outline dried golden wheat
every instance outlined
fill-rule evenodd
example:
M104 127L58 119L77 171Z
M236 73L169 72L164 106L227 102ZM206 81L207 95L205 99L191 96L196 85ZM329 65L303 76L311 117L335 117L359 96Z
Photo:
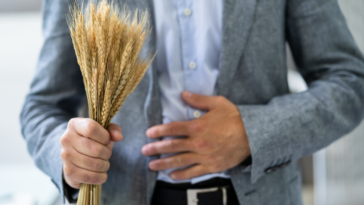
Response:
M111 5L105 0L103 0L97 4L90 2L85 9L76 3L70 9L71 12L68 21L70 32L78 62L82 74L87 97L90 118L96 121L105 128L109 127L110 122L113 117L119 110L125 101L128 95L132 92L142 79L153 58L150 54L144 61L138 58L140 52L146 37L149 33L148 20L148 15L146 11L140 13L136 10L133 14L125 7L121 10L112 4ZM101 185L94 185L82 184L81 187L77 204L80 205L96 205L100 204L101 196Z

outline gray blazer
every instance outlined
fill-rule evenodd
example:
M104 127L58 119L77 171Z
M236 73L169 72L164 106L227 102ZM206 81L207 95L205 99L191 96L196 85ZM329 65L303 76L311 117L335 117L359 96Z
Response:
M295 162L301 157L312 153L328 145L354 128L362 120L364 113L364 58L355 44L336 1L331 0L224 0L223 15L222 49L219 69L218 94L226 97L238 107L245 125L251 149L252 163L249 167L239 165L229 171L241 205L255 204L284 205L301 204L301 178ZM22 132L27 142L28 149L38 167L45 173L51 177L63 196L61 151L60 138L65 130L69 119L77 116L77 111L86 98L81 73L78 66L65 18L71 0L45 0L43 7L43 25L44 43L30 91L26 98L21 115ZM147 164L152 159L142 155L140 149L147 143L152 142L144 135L147 128L161 123L161 108L155 63L149 69L138 87L129 97L113 121L123 127L124 141L115 144L107 182L103 185L102 204L119 204L138 205L150 203L156 179L156 173L148 169ZM291 48L297 67L309 86L307 91L290 95L287 80L286 52L285 47L287 41ZM131 9L139 8L149 10L152 29L154 24L152 4L150 0L125 0ZM142 52L147 52L155 47L155 32L154 29Z

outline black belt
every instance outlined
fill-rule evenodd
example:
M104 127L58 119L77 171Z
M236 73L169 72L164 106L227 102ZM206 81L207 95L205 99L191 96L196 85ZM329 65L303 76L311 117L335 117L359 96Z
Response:
M233 187L230 179L218 178L214 178L209 180L194 184L189 183L175 184L168 183L161 181L157 181L155 189L153 194L152 205L188 205L192 204L203 205L223 205L225 200L225 205L239 205L236 193Z

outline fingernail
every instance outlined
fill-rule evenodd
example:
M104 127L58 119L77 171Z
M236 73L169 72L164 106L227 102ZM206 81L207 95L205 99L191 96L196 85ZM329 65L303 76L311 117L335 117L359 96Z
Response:
M152 129L148 129L146 134L147 134L148 137L153 136L154 132L154 130Z
M192 93L188 91L184 91L184 95L187 97L191 97L192 95Z
M122 134L121 130L117 129L113 129L112 132L114 132L116 134Z
M152 163L151 161L149 165L152 170L157 170L157 166L155 162L154 164L153 160Z
M113 130L112 132L114 136L119 136L123 134L121 132L117 130Z
M142 148L142 152L145 154L149 154L149 150L148 146L145 146Z
M177 175L173 173L169 176L173 179L176 179L177 177Z

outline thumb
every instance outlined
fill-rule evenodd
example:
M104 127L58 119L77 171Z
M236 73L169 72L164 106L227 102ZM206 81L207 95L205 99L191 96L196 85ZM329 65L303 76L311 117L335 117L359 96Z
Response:
M217 102L216 104L217 98L216 96L209 96L197 94L186 91L185 91L183 92L182 93L182 98L191 106L198 109L207 110L211 110L217 107Z
M121 141L123 138L122 131L119 125L112 123L111 123L108 128L109 133L111 138L111 141L116 142Z

